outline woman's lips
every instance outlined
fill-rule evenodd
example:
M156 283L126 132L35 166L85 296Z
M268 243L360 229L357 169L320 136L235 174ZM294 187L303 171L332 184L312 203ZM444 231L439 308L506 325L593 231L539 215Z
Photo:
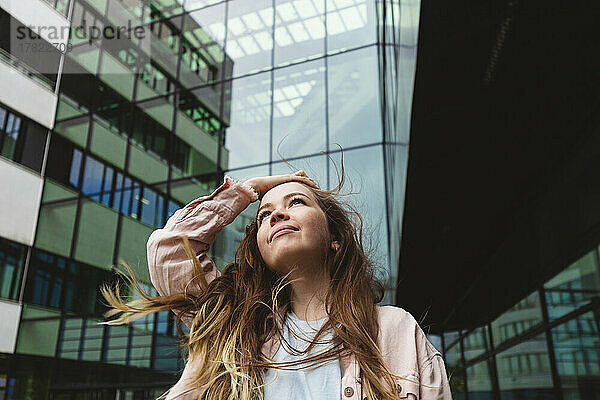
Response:
M287 233L294 232L296 232L296 230L286 228L279 231L274 234L271 240L272 241L279 236L283 235Z

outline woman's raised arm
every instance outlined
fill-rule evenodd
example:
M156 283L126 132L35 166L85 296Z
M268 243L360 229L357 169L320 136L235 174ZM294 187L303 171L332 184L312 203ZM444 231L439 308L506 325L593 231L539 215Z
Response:
M151 280L160 295L165 296L185 291L193 295L200 295L201 287L194 280L194 268L187 251L182 237L186 236L198 260L208 282L220 275L212 259L207 256L210 245L214 242L216 234L225 226L232 222L250 203L258 199L259 195L253 188L226 175L223 184L211 194L196 199L174 213L167 222L164 228L155 230L150 236L147 245L148 264Z
M151 280L160 295L164 296L185 291L193 295L199 295L202 289L194 278L194 267L187 252L183 237L187 237L208 283L220 275L213 261L206 254L219 231L234 220L250 203L255 201L271 188L279 184L290 181L301 182L316 187L315 183L302 171L291 174L252 178L242 183L226 175L223 184L211 194L196 199L174 213L167 222L164 228L153 231L147 243L148 264Z

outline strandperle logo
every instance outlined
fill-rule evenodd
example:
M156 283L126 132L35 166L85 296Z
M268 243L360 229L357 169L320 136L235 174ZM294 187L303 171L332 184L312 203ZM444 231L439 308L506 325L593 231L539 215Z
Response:
M11 33L10 51L11 55L25 62L35 59L35 69L41 73L55 73L56 57L61 53L66 57L78 58L83 57L92 58L101 51L106 53L106 49L110 49L109 53L124 49L137 48L141 53L151 57L151 41L153 37L150 24L144 25L138 20L122 20L119 25L115 24L110 24L103 20L101 24L91 23L83 17L77 23L61 25L50 24L44 25L23 24L16 20L11 20ZM102 67L102 72L115 73L125 73L125 69L119 68L117 64L106 63ZM90 66L95 69L101 66ZM69 72L77 73L79 70ZM47 57L46 62L43 57Z
M29 39L34 40L40 37L45 37L51 40L61 41L65 39L71 39L74 37L80 39L88 39L88 44L92 44L93 41L100 39L113 39L142 40L147 37L146 27L142 26L134 26L130 20L126 26L116 26L106 25L102 27L91 25L88 26L86 19L83 19L82 24L71 28L67 26L43 26L30 25L26 26L22 25L16 28L17 33L16 38L18 40Z

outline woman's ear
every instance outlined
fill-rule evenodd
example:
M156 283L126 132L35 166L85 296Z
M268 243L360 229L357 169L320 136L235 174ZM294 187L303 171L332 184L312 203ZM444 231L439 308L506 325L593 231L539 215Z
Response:
M331 244L330 248L334 251L337 251L340 247L340 245L338 241L333 241Z

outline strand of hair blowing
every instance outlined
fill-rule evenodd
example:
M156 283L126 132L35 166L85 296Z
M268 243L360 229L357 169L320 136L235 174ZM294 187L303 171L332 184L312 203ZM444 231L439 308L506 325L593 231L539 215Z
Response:
M383 286L374 278L372 263L363 250L362 241L363 220L352 207L344 208L336 198L344 182L343 157L341 179L336 188L328 191L311 188L319 205L326 215L331 236L340 243L339 250L324 261L330 276L330 283L325 301L329 319L304 352L291 348L300 354L309 352L330 327L335 331L332 347L326 352L307 357L301 362L276 363L261 353L262 344L272 336L281 333L281 324L290 305L290 282L283 277L276 276L265 264L259 252L256 236L258 227L255 219L246 229L246 234L236 250L235 261L226 266L221 276L211 281L199 297L184 292L165 296L154 297L143 292L129 267L126 277L133 289L141 295L141 300L128 301L120 294L118 286L101 288L103 295L112 308L106 317L119 316L105 323L113 325L127 323L151 313L171 309L175 311L178 329L189 352L190 361L198 362L202 367L195 370L189 386L199 399L218 400L246 400L263 398L262 372L265 368L298 369L315 365L353 353L361 368L361 381L365 395L370 399L392 400L401 398L394 383L394 376L385 363L377 345L379 327L375 306L383 297ZM195 278L190 284L207 285L196 257L189 259L194 264ZM191 327L189 335L183 335L181 327L183 321ZM358 230L352 222L352 214L358 219ZM184 243L192 254L188 241L184 239Z

